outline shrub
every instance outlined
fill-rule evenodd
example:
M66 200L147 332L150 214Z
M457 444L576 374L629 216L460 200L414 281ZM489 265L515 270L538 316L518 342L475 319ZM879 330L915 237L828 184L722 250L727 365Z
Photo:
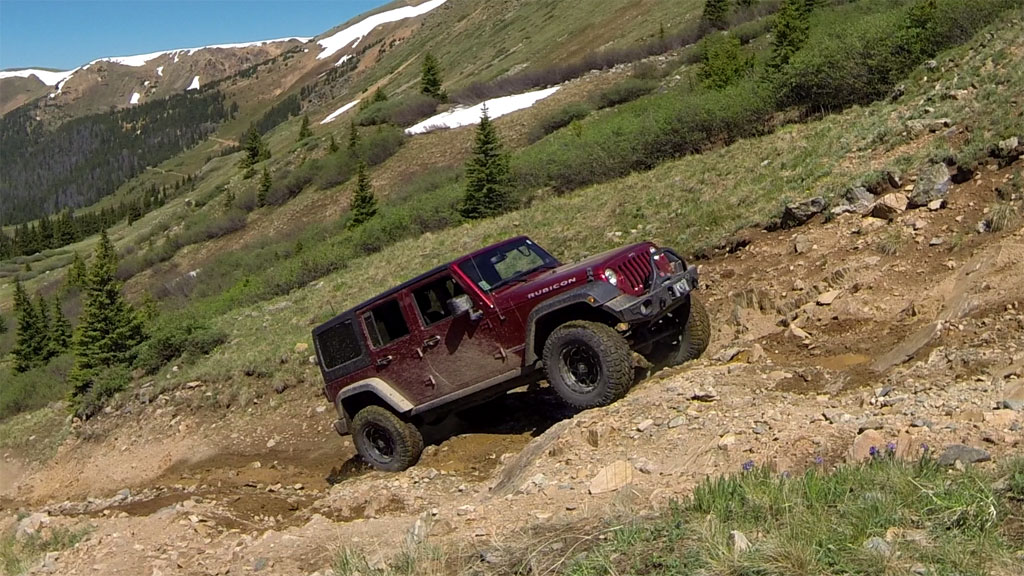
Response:
M191 315L170 314L159 318L151 329L149 339L138 347L134 368L143 370L148 374L152 374L171 361L184 355L195 357L207 355L227 340L227 335L222 331L210 328L206 323Z
M407 95L401 98L395 98L373 103L359 112L355 123L361 126L379 125L388 123L400 126L409 126L433 114L437 110L438 101L424 94L416 93Z
M743 54L739 39L725 34L715 34L705 38L700 44L701 58L701 65L697 72L697 76L706 88L721 89L733 83L752 70L753 66L753 60Z
M307 186L314 181L314 177L313 170L306 163L293 171L287 172L278 175L266 197L266 203L270 205L280 206L296 196Z
M573 102L563 106L558 110L541 119L538 123L531 131L528 139L531 143L539 140L545 136L554 132L570 124L575 121L581 120L588 116L592 111L592 107L583 102Z
M114 366L83 371L79 376L83 392L70 397L69 403L72 413L83 420L88 419L102 411L112 397L127 387L131 380L128 368L124 366Z
M513 167L520 189L554 188L558 193L624 176L634 171L647 170L668 159L698 152L708 147L767 132L771 115L775 110L774 100L768 88L754 81L743 81L720 91L699 90L692 93L668 92L650 96L622 106L601 118L601 122L583 122L580 131L555 133L523 150L513 158Z
M64 354L53 359L47 364L22 373L10 374L0 369L0 378L4 382L0 389L0 421L20 413L39 409L50 403L64 399L70 388L67 379L73 365L73 357L69 354Z
M595 98L595 106L599 109L615 106L635 100L655 90L658 86L658 82L656 81L631 77L624 79L598 94Z

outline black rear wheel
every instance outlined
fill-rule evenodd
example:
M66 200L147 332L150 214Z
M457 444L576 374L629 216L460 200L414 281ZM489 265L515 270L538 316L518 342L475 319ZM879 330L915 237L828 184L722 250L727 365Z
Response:
M419 430L411 424L404 421L388 410L379 406L369 406L359 411L353 419L352 426L353 441L359 454L374 468L386 471L400 471L408 468L417 462L423 449L423 441Z
M563 401L574 407L585 409L609 404L624 396L634 382L632 356L628 343L618 332L606 325L592 322L576 321L561 325L552 332L545 344L543 358L549 383Z

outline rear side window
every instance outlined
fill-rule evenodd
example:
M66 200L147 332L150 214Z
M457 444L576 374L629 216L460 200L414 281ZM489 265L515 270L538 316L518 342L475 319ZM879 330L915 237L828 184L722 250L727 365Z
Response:
M408 325L402 313L398 300L391 300L377 306L362 316L374 348L379 348L408 334L409 330Z
M450 311L447 305L448 301L456 296L464 294L463 288L449 276L446 276L413 290L413 296L425 326L429 326L450 316Z
M321 359L326 370L332 370L360 357L362 353L361 347L356 334L352 319L338 324L326 330L319 335L317 343Z

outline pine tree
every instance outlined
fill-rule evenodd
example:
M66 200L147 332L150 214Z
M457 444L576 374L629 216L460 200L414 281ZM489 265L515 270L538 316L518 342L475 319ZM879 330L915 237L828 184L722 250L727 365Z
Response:
M333 134L330 135L328 150L329 150L329 153L336 153L339 149L337 142Z
M45 354L45 328L41 326L37 308L33 305L21 282L15 280L14 308L18 317L15 343L11 353L14 358L14 372L24 372L43 363L43 358Z
M303 117L298 135L298 139L300 142L308 137L312 136L312 132L310 128L310 124L309 120L308 115L304 115Z
M729 5L729 0L706 0L702 18L711 27L723 30L728 27L727 20Z
M129 364L132 358L133 349L145 339L142 324L135 311L121 295L121 286L115 276L117 265L117 255L107 233L103 229L89 269L85 289L83 310L73 337L72 345L75 361L70 379L73 383L72 400L81 399L94 384L97 371L105 368Z
M388 97L379 86L375 91L370 103L373 104L384 102L388 100Z
M263 168L262 177L257 196L257 206L262 207L267 205L267 200L272 184L272 178L267 168Z
M464 217L473 219L493 216L507 211L513 207L510 171L508 159L503 152L498 134L488 115L487 107L484 105L473 148L473 154L466 166L466 176L467 182L465 194L460 211Z
M377 206L375 197L373 193L367 170L365 163L360 162L357 169L357 189L352 199L351 208L352 215L351 226L356 227L366 222L375 216L377 212Z
M350 153L354 153L357 149L360 142L360 137L357 126L354 121L350 123L350 128L348 138L347 149Z
M73 287L84 288L87 276L86 264L77 251L74 254L73 259L68 271L66 281L67 285Z
M39 359L40 365L44 365L53 357L52 350L52 336L51 332L53 328L50 317L50 304L44 299L42 295L38 295L37 300L35 305L37 321L39 329L39 339L37 345L41 351Z
M420 92L424 94L440 101L447 101L447 95L442 87L443 80L440 66L433 54L428 52L425 56L422 67L421 84Z
M46 354L50 357L58 356L68 351L70 347L72 338L72 328L69 322L63 313L59 297L55 297L53 301L53 309L49 340L49 345L50 351Z
M234 205L236 198L234 192L231 188L228 188L225 194L223 204L225 209L230 209Z
M787 65L794 54L802 47L808 36L810 15L816 4L816 0L783 0L776 14L772 28L773 33L772 42L773 50L768 62L768 68L773 71L778 71Z
M243 158L242 163L242 168L247 168L251 167L257 163L270 158L270 151L264 142L256 124L251 124L247 132L243 148L246 154Z

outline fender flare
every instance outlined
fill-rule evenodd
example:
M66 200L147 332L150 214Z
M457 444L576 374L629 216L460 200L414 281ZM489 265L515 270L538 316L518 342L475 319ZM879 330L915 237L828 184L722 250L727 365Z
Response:
M538 361L539 357L535 351L535 338L537 322L546 315L574 304L585 303L594 308L601 308L608 302L621 294L618 288L604 282L590 282L578 288L558 295L543 302L534 308L528 316L526 324L525 355L525 362L528 367Z
M408 399L392 386L380 378L373 377L359 381L344 388L336 395L335 404L339 417L350 422L354 414L349 414L344 410L343 401L347 398L363 393L368 392L374 395L399 414L405 414L411 411L414 406Z

